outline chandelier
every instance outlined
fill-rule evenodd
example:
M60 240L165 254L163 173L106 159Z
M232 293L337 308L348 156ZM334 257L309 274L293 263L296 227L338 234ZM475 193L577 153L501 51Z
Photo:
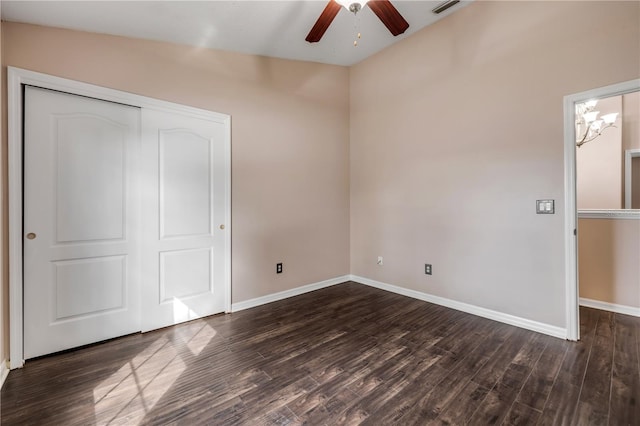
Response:
M588 142L592 141L601 135L604 130L610 127L615 127L615 123L617 119L618 113L610 113L598 118L600 112L594 110L597 104L597 100L590 100L583 103L577 103L575 107L576 121L575 120L576 134L576 145L578 148Z

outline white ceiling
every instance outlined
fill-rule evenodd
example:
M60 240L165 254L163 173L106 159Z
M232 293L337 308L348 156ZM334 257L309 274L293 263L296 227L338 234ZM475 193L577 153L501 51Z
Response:
M236 1L8 1L2 0L1 14L3 21L12 21L169 42L274 57L343 65L352 65L467 5L471 0L463 1L440 15L433 14L431 10L443 1L391 1L411 26L403 35L393 37L373 12L367 6L356 16L342 8L320 42L312 44L305 41L306 36L326 5L326 0ZM358 31L362 34L357 48L352 45Z

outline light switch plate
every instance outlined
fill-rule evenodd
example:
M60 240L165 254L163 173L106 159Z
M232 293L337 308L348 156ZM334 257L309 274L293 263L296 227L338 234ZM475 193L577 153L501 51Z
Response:
M551 199L547 199L543 200L536 200L536 213L539 214L554 214L555 212L555 201Z

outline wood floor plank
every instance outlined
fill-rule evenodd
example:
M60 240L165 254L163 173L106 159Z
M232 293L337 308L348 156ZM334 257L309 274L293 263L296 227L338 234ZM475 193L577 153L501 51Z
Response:
M407 374L396 394L374 409L366 423L373 424L393 424L398 423L411 424L411 418L417 418L423 423L428 419L422 416L420 408L424 406L438 394L437 389L440 385L449 375L447 370L442 369L439 365L440 356L425 357L420 355L419 359L428 359L421 365L410 365L405 370Z
M601 335L596 335L591 351L585 375L579 402L579 417L580 421L587 421L591 424L604 424L608 423L612 371L613 353L613 347L610 333L605 336Z
M640 319L581 307L581 342L568 342L351 282L227 315L219 315L143 334L135 334L74 350L28 361L23 369L11 371L0 393L0 422L4 425L99 425L103 424L144 425L307 425L520 424L557 425L607 424L614 425L637 424L640 389Z
M390 358L378 363L376 368L368 369L365 375L359 380L347 387L355 393L362 396L371 392L380 385L392 379L395 381L405 375L403 367L409 363L413 359L411 351L406 347L396 353Z
M640 355L636 339L636 326L640 319L618 315L615 322L613 367L611 381L611 396L609 418L609 423L616 425L629 425L639 421L640 417L640 394L638 390L640 386Z
M545 335L530 335L522 344L500 378L493 387L481 405L471 418L471 423L484 424L501 424L512 408L517 397L538 360L548 341ZM486 385L491 383L484 377L493 377L493 373L487 376L480 376L481 381L475 376L473 380L480 384ZM512 345L507 342L507 347L504 353L511 357L512 349L520 344ZM500 363L496 363L490 371L494 372ZM497 356L496 358L501 360L506 358Z
M526 342L533 336L523 330L517 330L501 347L497 355L484 365L477 373L472 380L485 388L492 389L502 376Z
M466 424L473 414L483 402L490 390L485 388L470 380L465 386L454 398L451 402L440 414L436 421L441 424L454 425Z
M618 425L632 425L640 420L640 395L637 390L640 389L640 379L638 374L626 369L621 371L614 364L614 373L612 379L611 387L612 391L610 405L609 424Z
M360 378L355 375L366 367L370 366L378 359L392 356L399 351L404 350L405 346L400 346L387 342L381 344L378 340L368 336L357 336L354 340L357 345L358 350L354 352L347 352L339 355L328 361L323 365L311 372L311 376L319 383L324 383L330 380L338 374L346 372L356 380Z
M406 424L421 423L436 419L447 404L451 402L454 398L468 383L478 369L485 364L504 342L504 333L497 333L485 339L477 339L475 348L468 353L450 370L450 374L445 377L432 388L415 388L408 386L379 410L380 414L374 417L384 424L390 424L400 421ZM421 381L415 381L420 387Z
M507 395L492 388L470 419L469 423L476 425L500 425L508 412L512 403L512 399Z
M298 416L298 417L303 424L310 425L315 425L319 424L332 425L338 424L338 420L343 414L354 402L358 400L359 396L354 393L347 388L343 388L341 391L329 399Z
M355 404L348 407L338 419L338 424L343 424L347 425L363 423L373 413L377 412L379 408L396 395L402 388L403 379L406 377L406 372L397 369L393 374L388 376L384 381L384 385L378 385L368 388L366 394L359 394L360 397ZM440 372L432 371L435 377ZM439 380L434 377L434 381Z
M581 388L584 376L586 370L593 341L594 341L595 322L592 329L581 331L581 340L573 344L567 346L567 351L559 372L558 380L572 384Z
M592 404L588 402L580 401L579 400L576 412L574 423L580 425L603 426L608 424L608 414L603 411L600 404Z
M357 387L359 383L364 383L368 377L372 380L374 385L384 380L377 376L377 372L385 369L384 364L390 360L395 360L394 356L400 354L407 353L407 349L390 346L388 351L368 351L350 359L339 367L333 369L333 375L326 374L326 368L321 369L322 373L320 376L323 380L317 387L288 404L291 410L300 418L308 417L308 413L322 406L344 390L349 390L345 394L355 395L357 400L360 396L348 388ZM396 370L390 370L385 372L389 374Z
M502 424L506 426L517 426L536 425L541 414L541 412L524 404L517 402L515 402L507 414Z
M597 313L598 318L595 333L596 336L600 336L609 339L611 339L615 331L615 324L614 320L615 314L611 312L599 310Z
M241 395L241 398L247 408L243 414L243 422L249 424L269 413L281 409L301 395L310 391L318 385L310 376L305 376L297 380L278 381L274 380L268 383L266 386L254 389Z
M559 425L572 424L576 411L581 388L568 381L556 379L539 420L539 425Z
M517 397L517 401L528 406L540 411L543 409L552 387L558 374L566 352L566 343L553 338L544 350L527 381Z
M268 413L252 421L252 424L259 426L267 426L267 425L271 426L275 425L284 426L296 426L304 424L288 409L289 408L285 406L279 409Z

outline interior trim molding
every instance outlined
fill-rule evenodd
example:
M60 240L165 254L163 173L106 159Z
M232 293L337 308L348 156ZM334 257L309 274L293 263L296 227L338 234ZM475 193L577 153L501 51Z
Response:
M4 384L9 372L8 366L7 368L8 363L6 360L2 360L0 364L0 390Z
M563 328L527 319L469 304L425 293L389 284L358 276L352 275L351 281L420 300L482 317L518 327L563 339L567 339L567 330Z
M598 309L631 316L640 317L640 307L635 307L624 305L617 304L606 302L585 298L580 298L580 305L591 308Z
M575 341L580 338L578 279L577 267L578 263L577 256L577 238L578 218L576 188L576 146L575 123L575 104L592 99L621 95L640 90L640 79L636 79L569 95L563 97L563 110L564 168L564 237L565 297L565 311L567 339Z
M632 205L632 159L640 157L640 149L625 149L624 172L624 185L625 189L624 200L625 209L631 209Z
M296 296L349 281L351 277L348 275L342 276L322 281L271 294L232 304L231 307L231 312L235 312L259 306L273 302Z
M640 210L593 210L578 210L578 218L581 219L631 219L640 220Z
M350 281L420 300L468 313L525 329L563 339L567 339L567 329L511 315L465 303L393 285L354 275L346 275L298 287L288 290L232 304L232 313L307 293L313 291Z

